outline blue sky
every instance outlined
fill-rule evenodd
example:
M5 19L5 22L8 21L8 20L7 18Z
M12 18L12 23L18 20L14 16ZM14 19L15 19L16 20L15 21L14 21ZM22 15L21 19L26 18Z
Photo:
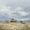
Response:
M0 0L0 19L5 19L14 18L18 20L30 20L30 0Z

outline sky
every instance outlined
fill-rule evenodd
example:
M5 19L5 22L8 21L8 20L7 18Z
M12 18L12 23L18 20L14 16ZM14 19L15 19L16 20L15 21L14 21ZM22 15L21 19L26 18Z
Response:
M9 19L13 18L19 20L30 20L30 0L0 0L0 19Z

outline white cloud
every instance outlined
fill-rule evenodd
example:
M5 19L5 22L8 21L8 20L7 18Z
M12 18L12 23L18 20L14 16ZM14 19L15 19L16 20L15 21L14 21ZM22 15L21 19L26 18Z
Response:
M16 7L16 9L14 10L18 11L22 10L22 7Z
M14 16L15 18L15 15L11 14L17 11L11 11L11 7L9 5L8 7L4 5L0 5L0 16L3 15L1 16L5 16L5 15L9 17L7 18L10 18Z
M11 12L12 14L11 9L12 8L2 5L0 5L0 15L3 15L8 14L6 15L11 16Z
M4 16L7 15L9 19L11 15L11 17L14 17L15 18L18 15L18 16L27 16L28 14L30 14L24 11L24 7L26 7L29 6L30 7L30 1L29 0L0 0L0 15ZM15 14L12 14L15 13ZM10 7L10 6L12 6ZM13 8L14 8L14 9ZM13 10L12 10L13 9ZM13 11L14 10L14 11Z
M29 14L30 13L28 13L24 11L23 11L18 12L22 15L20 16L25 16Z
M18 7L14 10L22 16L25 16L29 14L30 13L28 13L22 10L24 10L24 9L20 7Z

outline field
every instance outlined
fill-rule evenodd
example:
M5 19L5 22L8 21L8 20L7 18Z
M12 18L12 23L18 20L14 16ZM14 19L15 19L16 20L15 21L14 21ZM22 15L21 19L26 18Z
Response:
M30 24L26 24L16 23L0 23L0 30L30 30Z

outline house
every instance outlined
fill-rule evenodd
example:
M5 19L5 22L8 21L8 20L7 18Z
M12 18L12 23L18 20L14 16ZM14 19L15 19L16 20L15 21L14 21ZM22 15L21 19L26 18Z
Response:
M12 18L10 22L16 22L18 21Z

